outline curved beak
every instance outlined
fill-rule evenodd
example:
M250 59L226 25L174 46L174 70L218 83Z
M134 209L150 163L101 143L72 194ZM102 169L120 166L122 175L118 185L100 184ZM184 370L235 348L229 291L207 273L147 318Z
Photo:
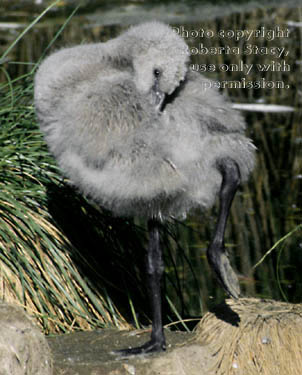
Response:
M162 105L164 101L165 97L165 93L164 93L161 91L160 91L158 82L156 82L152 88L152 100L154 104L157 111L161 111Z

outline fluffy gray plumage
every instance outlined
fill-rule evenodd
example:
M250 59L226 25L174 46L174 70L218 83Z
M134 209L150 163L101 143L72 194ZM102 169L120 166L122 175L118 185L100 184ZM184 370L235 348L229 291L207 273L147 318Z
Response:
M37 72L35 82L35 103L38 118L48 144L63 171L82 192L118 215L142 215L146 217L177 216L184 215L193 207L207 208L212 205L221 185L222 177L216 166L220 158L230 157L238 164L242 181L246 180L254 164L254 145L244 134L245 124L239 112L233 110L223 96L216 89L204 87L208 80L198 73L187 70L188 58L186 42L166 25L158 22L149 22L131 28L120 36L105 43L88 44L59 50L45 60ZM155 70L159 71L158 90L154 90ZM162 107L158 104L160 92L166 94Z

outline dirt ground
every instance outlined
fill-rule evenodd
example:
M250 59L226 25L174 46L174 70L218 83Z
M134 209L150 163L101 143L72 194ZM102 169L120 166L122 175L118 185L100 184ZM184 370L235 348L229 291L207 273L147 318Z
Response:
M150 331L120 331L107 329L90 332L79 332L55 337L51 337L47 340L51 348L54 359L54 375L138 375L156 374L157 375L170 375L175 374L194 375L195 371L189 368L190 365L197 365L192 361L188 360L189 356L196 357L196 351L200 351L198 358L204 357L203 364L210 363L205 358L207 353L206 348L192 343L193 333L174 332L166 331L167 345L167 351L163 353L159 354L140 356L124 359L119 358L112 354L111 351L132 346L138 346L149 340ZM198 371L198 375L207 374L206 367L197 364Z

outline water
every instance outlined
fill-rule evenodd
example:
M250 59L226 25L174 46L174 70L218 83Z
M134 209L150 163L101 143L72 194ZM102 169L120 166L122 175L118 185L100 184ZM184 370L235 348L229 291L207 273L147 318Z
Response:
M11 78L27 72L40 58L47 47L49 52L63 46L86 42L105 41L117 35L130 24L149 19L158 19L170 23L182 32L190 47L194 69L202 72L210 78L237 103L270 104L285 105L292 108L293 112L245 112L248 133L257 146L257 166L249 182L240 189L234 201L226 234L226 245L233 263L239 274L242 290L245 295L287 300L291 302L301 302L302 290L302 244L301 229L279 244L254 271L253 266L281 238L301 224L302 138L302 115L301 111L302 93L302 54L301 50L302 30L302 9L296 1L251 3L241 2L232 3L180 2L117 2L91 1L80 9L51 46L48 45L79 1L61 1L33 28L22 39L5 58L4 66ZM186 221L186 226L180 223L172 228L176 241L170 241L170 250L166 252L166 285L170 299L184 316L194 316L225 297L224 293L217 285L207 263L205 252L214 229L218 206L209 212L190 216ZM12 43L19 34L50 2L46 1L3 1L0 6L0 55ZM7 75L1 70L0 81L7 81Z

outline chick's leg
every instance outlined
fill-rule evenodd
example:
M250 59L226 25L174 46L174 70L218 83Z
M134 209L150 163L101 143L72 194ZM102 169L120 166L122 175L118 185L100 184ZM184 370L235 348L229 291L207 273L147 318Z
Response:
M146 266L148 281L148 291L152 317L152 329L150 341L139 347L124 349L114 352L114 354L124 357L140 354L150 353L162 351L166 349L165 337L164 335L162 321L161 294L161 281L164 267L161 248L160 245L160 238L158 224L156 220L151 219L148 222L149 240Z
M240 294L240 289L238 279L230 264L228 257L225 250L224 239L225 229L231 205L235 194L240 183L240 173L239 168L236 162L229 158L221 159L217 164L217 168L222 173L222 181L219 198L220 200L220 206L218 219L213 237L207 251L207 258L219 281L229 295L234 298L238 298Z

